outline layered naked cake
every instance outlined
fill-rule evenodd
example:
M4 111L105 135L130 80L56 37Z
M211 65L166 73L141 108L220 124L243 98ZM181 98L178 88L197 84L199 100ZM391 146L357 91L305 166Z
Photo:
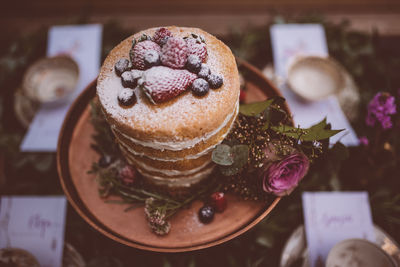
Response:
M110 52L101 69L97 85L97 93L101 107L121 149L128 162L135 166L142 175L152 184L172 188L189 187L200 182L212 172L214 165L211 161L212 149L223 140L230 130L238 114L239 90L239 77L235 59L229 48L215 37L199 29L178 27L151 28L138 33L124 40Z

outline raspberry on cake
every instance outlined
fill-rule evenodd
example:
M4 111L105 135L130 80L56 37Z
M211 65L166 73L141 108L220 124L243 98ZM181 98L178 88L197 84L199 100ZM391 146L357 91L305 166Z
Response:
M147 182L173 190L191 187L206 178L213 171L214 165L211 161L211 153L214 147L221 143L230 130L237 116L240 90L239 77L235 59L229 48L215 37L199 29L173 26L149 29L138 33L124 40L110 52L101 69L97 85L97 93L100 104L107 120L111 127L122 152L129 163L135 166ZM130 58L131 62L126 62L125 58Z

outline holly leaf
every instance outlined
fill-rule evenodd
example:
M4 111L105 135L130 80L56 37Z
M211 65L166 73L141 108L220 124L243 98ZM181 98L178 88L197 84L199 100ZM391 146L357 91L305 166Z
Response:
M231 148L229 145L223 144L219 144L221 145L216 146L212 153L212 161L219 165L225 166L229 166L233 164L234 163L234 159L231 152Z
M274 98L271 98L265 101L257 102L249 104L244 104L240 105L239 110L240 113L246 116L255 116L261 113L269 107L275 100Z
M322 121L306 129L292 127L287 125L271 126L271 129L278 133L282 134L289 137L303 141L317 141L329 138L340 132L344 130L344 129L337 130L325 129L327 125L325 117Z

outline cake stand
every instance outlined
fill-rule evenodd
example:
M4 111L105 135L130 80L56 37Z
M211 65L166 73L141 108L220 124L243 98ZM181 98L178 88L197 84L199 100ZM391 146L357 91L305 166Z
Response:
M171 232L165 236L157 236L149 229L142 206L124 213L125 205L105 203L99 196L97 183L94 176L87 173L93 162L97 161L99 156L90 146L92 142L91 136L94 131L90 121L90 102L95 96L96 84L94 80L80 95L72 105L64 121L59 138L57 154L57 166L61 184L70 203L80 216L94 228L103 234L116 241L129 246L150 251L167 252L180 252L197 250L217 245L237 237L253 227L268 215L280 201L279 196L270 202L246 201L235 195L227 194L228 206L224 213L216 214L213 222L207 225L200 223L197 213L203 202L195 201L187 208L181 210L171 218ZM264 100L269 97L280 95L278 91L255 67L241 60L237 59L240 71L245 74L247 91L246 102L251 102ZM283 106L288 111L289 107Z

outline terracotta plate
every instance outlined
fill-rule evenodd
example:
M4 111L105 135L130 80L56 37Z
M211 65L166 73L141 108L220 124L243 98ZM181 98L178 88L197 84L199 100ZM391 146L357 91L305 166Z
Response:
M195 201L189 208L181 210L171 220L172 227L170 233L163 237L153 234L148 227L142 207L124 213L125 206L117 204L108 204L99 198L95 176L87 174L93 162L98 160L98 155L90 147L93 130L90 120L89 103L95 96L95 80L87 88L74 102L65 119L59 138L57 156L58 170L62 186L68 199L77 212L94 228L114 240L129 246L147 250L165 252L178 252L195 250L213 246L227 241L247 231L267 216L281 199L277 198L272 202L267 204L253 201L244 201L233 195L228 195L228 207L224 213L217 214L213 222L207 225L200 223L196 214L203 203ZM246 73L246 81L248 90L246 100L250 102L263 100L270 96L279 95L278 91L266 80L258 70L247 63L239 61L240 69Z

